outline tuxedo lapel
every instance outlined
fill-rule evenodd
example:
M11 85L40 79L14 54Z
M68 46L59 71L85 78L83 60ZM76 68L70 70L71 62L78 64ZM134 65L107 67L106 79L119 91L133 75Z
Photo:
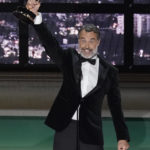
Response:
M72 54L72 59L73 69L73 73L76 84L78 85L80 82L82 74L81 69L81 64L79 60L79 54L74 50Z
M99 73L98 84L96 84L100 87L104 86L103 85L103 83L105 80L106 79L109 68L108 65L107 66L103 59L99 57L100 62L99 65Z
M98 80L97 84L94 89L91 90L85 97L89 96L90 95L96 91L97 89L102 88L104 82L107 76L107 75L109 68L105 61L103 60L102 59L98 54L99 60L99 69Z

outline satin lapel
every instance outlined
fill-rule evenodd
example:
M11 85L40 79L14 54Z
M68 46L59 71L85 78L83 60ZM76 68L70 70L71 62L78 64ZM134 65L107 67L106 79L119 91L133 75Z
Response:
M105 64L104 63L100 57L99 73L99 77L97 86L102 88L104 82L107 76L108 71L109 69L109 67Z
M81 68L79 60L79 55L76 51L72 53L72 59L73 69L73 73L76 84L79 84L80 80L81 72Z
M102 88L104 82L107 76L107 75L109 68L107 64L106 66L106 64L99 56L99 61L100 59L99 64L99 70L98 81L96 87L88 93L85 97L89 96L90 95L96 91L97 89Z

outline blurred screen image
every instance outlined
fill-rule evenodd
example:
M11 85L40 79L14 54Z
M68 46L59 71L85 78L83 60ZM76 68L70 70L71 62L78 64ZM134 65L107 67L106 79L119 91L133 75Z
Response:
M141 4L150 4L150 0L134 0L134 3Z
M0 0L0 3L7 3L18 2L20 0Z
M98 51L103 58L114 65L123 65L124 63L124 15L122 14L99 14L79 13L43 13L43 21L46 22L47 26L59 42L60 46L65 50L69 47L76 49L78 49L78 31L81 27L83 25L88 23L92 23L97 26L100 30L101 38L101 43L99 47ZM29 64L46 64L53 63L53 61L46 54L44 48L39 40L37 35L32 27L30 27L29 30L29 53L28 51L29 59Z
M134 14L134 54L133 52L134 58L134 65L150 65L150 14Z
M47 3L49 2L50 3L95 3L99 4L108 3L124 3L124 0L43 0L40 2Z
M0 45L0 64L18 64L19 62L19 43L18 28L17 19L11 14L13 13L0 13Z

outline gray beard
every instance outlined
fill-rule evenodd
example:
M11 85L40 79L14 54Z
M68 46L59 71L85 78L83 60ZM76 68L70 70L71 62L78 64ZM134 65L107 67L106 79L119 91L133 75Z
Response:
M97 55L98 47L97 47L92 51L92 55L88 57L84 56L82 52L81 54L81 49L80 48L78 49L78 53L83 57L87 59L90 59Z

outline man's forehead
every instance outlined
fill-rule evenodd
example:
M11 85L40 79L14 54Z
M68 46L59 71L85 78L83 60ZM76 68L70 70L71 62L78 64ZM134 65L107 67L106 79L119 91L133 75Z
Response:
M88 32L84 30L82 30L79 35L79 37L85 37L89 36L95 38L93 37L97 37L97 34L96 33L92 31Z
M86 34L91 33L97 34L93 31L86 31L84 28L81 32L80 30L80 34L84 33L88 33Z

